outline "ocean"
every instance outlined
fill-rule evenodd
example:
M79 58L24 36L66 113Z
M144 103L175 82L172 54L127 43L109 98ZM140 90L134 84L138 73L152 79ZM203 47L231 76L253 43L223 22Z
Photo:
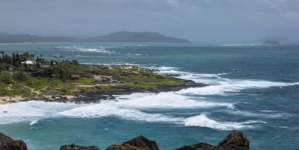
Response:
M120 144L139 135L143 135L151 140L156 141L161 150L170 150L184 146L201 142L217 145L231 130L236 129L244 132L250 142L250 150L298 150L299 144L299 45L265 45L243 44L195 44L135 43L40 43L34 44L29 43L25 44L0 44L0 49L7 53L28 51L38 56L42 54L44 59L55 59L50 55L58 53L66 57L56 59L59 60L66 59L70 60L77 59L80 63L93 64L130 64L155 69L159 69L161 73L168 73L177 74L179 78L192 80L199 83L205 83L211 85L203 88L191 88L173 92L163 92L158 94L148 93L135 93L131 95L116 95L118 102L110 101L103 101L97 104L82 104L32 101L0 105L0 131L14 139L21 139L26 142L30 150L37 150L58 149L62 145L74 143L78 145L97 145L101 149L105 149L112 144Z

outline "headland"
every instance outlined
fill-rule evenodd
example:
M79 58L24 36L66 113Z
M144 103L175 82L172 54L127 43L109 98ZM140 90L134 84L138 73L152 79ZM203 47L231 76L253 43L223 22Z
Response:
M155 93L180 90L185 88L206 86L205 84L201 84L188 80L179 79L168 75L158 74L156 70L130 65L93 65L81 64L76 60L64 60L60 61L54 60L45 60L42 55L36 56L28 52L22 53L23 54L14 53L10 56L1 51L0 68L0 104L14 103L20 101L39 100L43 101L74 102L83 103L98 102L101 100L113 100L115 99L114 95L130 94L138 92L147 93Z

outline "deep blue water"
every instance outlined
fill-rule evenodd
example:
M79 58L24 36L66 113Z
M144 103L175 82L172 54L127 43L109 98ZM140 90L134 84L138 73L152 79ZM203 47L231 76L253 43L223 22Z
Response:
M7 114L0 114L0 131L16 139L23 139L28 145L30 150L49 149L59 149L60 145L75 143L79 145L98 145L101 149L105 149L112 144L120 144L141 134L157 142L161 150L168 150L195 143L204 142L216 145L221 140L233 129L237 129L245 133L250 141L250 149L254 150L267 149L275 149L298 150L299 144L299 45L213 45L191 44L164 44L142 43L53 43L47 44L42 43L38 44L0 44L0 49L7 53L29 51L38 56L42 54L45 59L53 59L49 55L59 53L69 60L75 59L82 63L97 64L133 64L161 70L160 73L172 73L179 74L180 78L189 79L211 85L203 88L192 88L175 92L171 92L156 94L145 94L139 93L117 97L120 102L103 102L99 104L48 103L31 101L14 104L0 105L0 112L8 110Z

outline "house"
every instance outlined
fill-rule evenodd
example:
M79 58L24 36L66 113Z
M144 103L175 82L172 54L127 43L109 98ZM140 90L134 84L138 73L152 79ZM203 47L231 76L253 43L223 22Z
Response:
M133 71L132 74L135 75L139 75L139 72L137 71Z
M28 61L23 61L22 64L32 65L36 64L36 62L32 60L26 60Z
M45 70L41 70L36 72L31 72L31 76L34 77L40 76L41 77L45 77L52 78L53 76L54 75L50 72L44 71Z
M101 69L114 70L111 66L107 65L101 65Z
M50 68L50 65L41 65L42 68Z
M102 64L101 69L109 69L109 66L105 65L103 65Z
M92 71L99 69L98 68L93 66L89 66L89 70Z
M72 74L70 77L71 80L77 80L81 77L77 74Z

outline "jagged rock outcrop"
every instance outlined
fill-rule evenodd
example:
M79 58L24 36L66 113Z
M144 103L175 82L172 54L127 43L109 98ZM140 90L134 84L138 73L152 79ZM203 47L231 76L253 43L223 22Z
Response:
M234 130L226 137L216 146L211 145L204 143L200 143L192 145L185 146L177 149L175 150L249 150L249 142L247 138L242 132L235 130Z
M233 130L229 135L220 142L217 146L217 148L227 149L240 150L249 150L249 142L247 138L242 132L235 130Z
M134 146L131 146L127 144L125 145L114 145L116 144L110 146L105 150L141 150L141 149Z
M106 150L159 150L159 149L155 141L151 141L146 138L143 136L139 136L133 139L123 143L124 144L118 145L113 145L109 146Z
M15 141L11 138L1 133L0 134L0 150L28 150L27 146L25 142L21 140L17 140Z
M73 144L69 145L64 145L60 147L60 150L100 150L98 147L94 146L80 146Z

